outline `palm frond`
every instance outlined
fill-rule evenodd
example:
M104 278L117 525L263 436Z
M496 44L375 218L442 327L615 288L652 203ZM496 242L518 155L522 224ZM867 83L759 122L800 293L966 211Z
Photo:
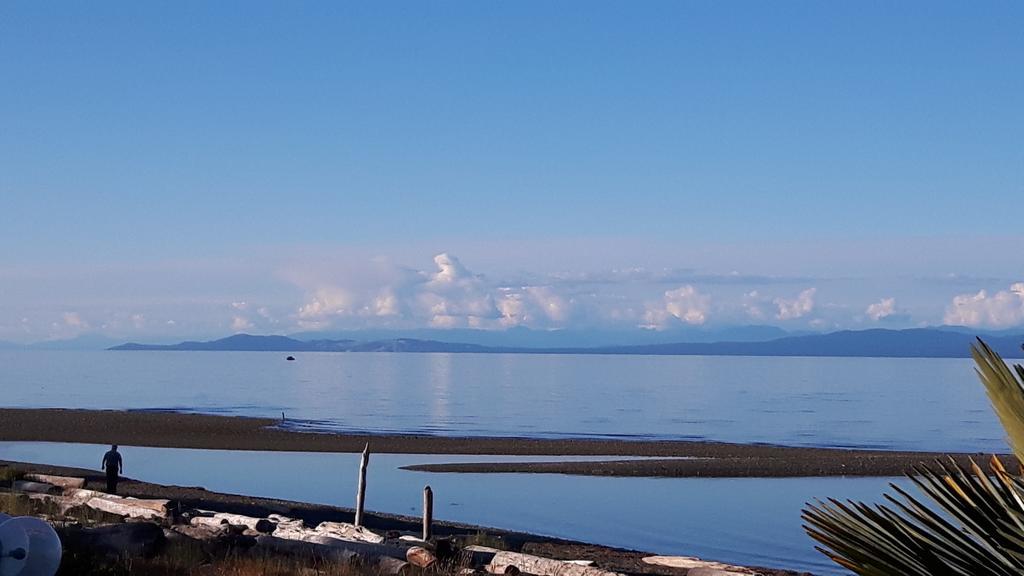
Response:
M898 486L890 485L898 496L886 495L889 505L876 505L830 500L807 505L803 513L807 533L826 548L818 548L842 566L864 576L879 576L957 574L968 576L1021 576L1024 572L1024 530L1020 521L1024 516L1020 487L1008 475L997 473L994 464L991 479L976 463L969 470L961 468L951 460L929 467L919 466L912 478L917 486L934 504L930 507Z
M850 501L844 503L833 499L807 504L802 515L805 531L821 545L818 549L838 564L862 576L923 576L946 575L975 576L1024 576L1024 479L1009 473L997 457L991 457L988 473L972 460L968 468L960 467L953 459L937 461L933 466L918 465L909 476L918 489L932 502L929 506L896 485L891 485L897 496L885 494L888 504L870 506ZM1005 429L1018 460L1024 461L1024 370L1019 364L1011 371L999 356L980 339L972 351L980 377L996 412Z
M1024 462L1024 368L1017 364L1012 371L1001 357L979 338L971 351L976 364L976 372L984 385L994 409L1008 436L1011 448L1020 461Z

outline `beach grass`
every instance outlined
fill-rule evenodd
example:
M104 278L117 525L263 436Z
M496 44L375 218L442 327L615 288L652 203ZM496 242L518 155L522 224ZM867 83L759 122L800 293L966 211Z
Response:
M504 540L498 536L492 535L485 531L481 530L466 538L463 544L466 545L473 545L487 547L502 550L506 550L507 546Z
M30 515L34 513L32 504L28 497L22 495L9 492L2 492L0 495L0 511L10 516L17 516Z
M0 466L0 486L9 487L14 480L19 480L23 477L23 473L12 467L8 466Z

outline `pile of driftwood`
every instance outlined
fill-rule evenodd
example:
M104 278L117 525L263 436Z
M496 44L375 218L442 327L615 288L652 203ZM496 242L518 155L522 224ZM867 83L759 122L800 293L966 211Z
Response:
M559 560L480 546L457 547L451 540L437 540L432 537L432 513L433 495L429 486L424 489L423 534L413 535L394 532L378 534L361 525L366 484L365 477L368 454L365 450L361 464L355 523L323 522L311 527L302 520L279 514L256 517L199 509L182 510L167 500L123 497L85 489L85 479L41 474L27 474L23 480L12 482L12 489L64 516L75 510L90 509L118 517L123 521L97 526L62 526L62 536L66 545L114 555L151 555L167 540L187 539L211 546L233 546L286 555L315 557L319 560L368 563L376 566L382 574L404 575L415 570L442 571L466 575L479 574L557 576L621 576L616 573L596 568L589 561ZM683 557L651 557L644 560L652 564L686 569L689 576L735 576L755 574L748 569Z
M417 569L444 569L466 574L479 573L550 576L619 576L613 573L576 562L563 561L478 546L456 547L449 540L423 539L417 536L392 532L385 535L375 533L363 526L340 522L324 522L310 527L302 520L278 514L256 517L199 509L179 511L167 500L123 497L85 489L83 478L30 474L12 484L12 490L23 493L32 501L43 502L63 514L83 507L123 518L124 522L88 527L63 527L62 534L68 545L117 554L147 555L154 552L168 539L189 539L209 544L230 543L281 554L309 556L339 562L359 561L376 565L384 574L406 574Z

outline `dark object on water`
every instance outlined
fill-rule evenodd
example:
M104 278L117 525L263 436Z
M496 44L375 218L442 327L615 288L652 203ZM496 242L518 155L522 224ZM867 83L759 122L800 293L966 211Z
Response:
M293 356L289 356L285 359L288 361L295 361L295 357Z

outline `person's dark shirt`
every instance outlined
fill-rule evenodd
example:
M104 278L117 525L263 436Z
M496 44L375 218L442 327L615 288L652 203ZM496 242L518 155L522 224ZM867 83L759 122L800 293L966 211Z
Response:
M120 453L110 449L103 457L102 468L106 470L108 474L115 473L120 473L123 469L123 463Z

